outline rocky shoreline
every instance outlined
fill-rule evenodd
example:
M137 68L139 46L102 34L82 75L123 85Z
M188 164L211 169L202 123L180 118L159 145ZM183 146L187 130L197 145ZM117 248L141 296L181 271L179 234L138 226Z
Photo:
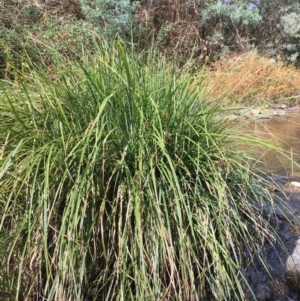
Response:
M270 222L272 226L276 231L278 235L274 242L266 242L261 249L263 254L259 254L264 257L266 261L266 266L256 257L247 269L245 275L250 287L245 289L246 295L246 301L256 300L250 290L254 293L257 301L300 301L300 177L277 176L268 178L274 195L274 207L268 210L272 210Z
M233 116L238 117L247 117L257 119L269 119L274 117L278 117L285 116L289 114L298 113L300 112L300 108L298 105L292 104L287 105L285 104L270 104L272 105L268 105L256 107L242 107L229 109L235 111L233 115Z

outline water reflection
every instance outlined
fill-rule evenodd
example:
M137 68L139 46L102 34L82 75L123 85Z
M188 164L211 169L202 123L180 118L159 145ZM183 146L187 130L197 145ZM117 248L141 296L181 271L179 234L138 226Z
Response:
M279 145L283 153L283 154L264 148L255 149L254 153L256 157L262 160L262 167L268 174L282 174L300 176L300 113L299 113L290 114L283 116L267 119L259 119L251 121L246 125L246 131L251 133L258 137L272 141Z

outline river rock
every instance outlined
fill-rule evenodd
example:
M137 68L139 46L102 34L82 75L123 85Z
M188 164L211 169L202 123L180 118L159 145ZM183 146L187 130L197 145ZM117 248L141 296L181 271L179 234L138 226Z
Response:
M272 104L268 106L269 108L276 109L282 109L283 110L287 108L287 105L285 104Z
M286 273L285 275L287 283L290 287L292 289L298 293L300 293L300 237L297 241L296 246L292 254L288 258L286 262Z

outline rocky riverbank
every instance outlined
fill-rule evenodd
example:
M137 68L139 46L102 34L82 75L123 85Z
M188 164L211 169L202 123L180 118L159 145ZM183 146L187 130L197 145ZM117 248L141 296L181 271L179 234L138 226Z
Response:
M274 208L271 209L271 224L277 232L278 236L273 243L268 242L262 247L260 256L264 256L266 262L266 266L256 258L249 266L246 271L246 277L255 296L257 301L300 301L300 266L298 261L300 254L300 197L300 178L279 176L269 178L271 188L274 194ZM249 288L246 289L246 300L251 301L255 299Z

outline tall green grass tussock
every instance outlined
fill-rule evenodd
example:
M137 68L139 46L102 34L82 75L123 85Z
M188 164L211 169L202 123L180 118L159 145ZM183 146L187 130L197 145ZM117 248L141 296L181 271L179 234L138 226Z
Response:
M151 55L133 54L118 43L99 46L97 56L83 55L80 60L67 61L57 54L57 64L53 64L51 73L41 66L32 66L27 62L28 72L16 87L5 89L0 96L0 294L9 300L200 300L220 300L243 299L243 251L252 250L268 235L267 222L261 217L260 203L268 201L268 195L261 187L259 178L253 171L252 161L234 147L230 133L226 128L225 113L217 105L206 102L201 95L201 84L185 72L178 73L175 67Z

